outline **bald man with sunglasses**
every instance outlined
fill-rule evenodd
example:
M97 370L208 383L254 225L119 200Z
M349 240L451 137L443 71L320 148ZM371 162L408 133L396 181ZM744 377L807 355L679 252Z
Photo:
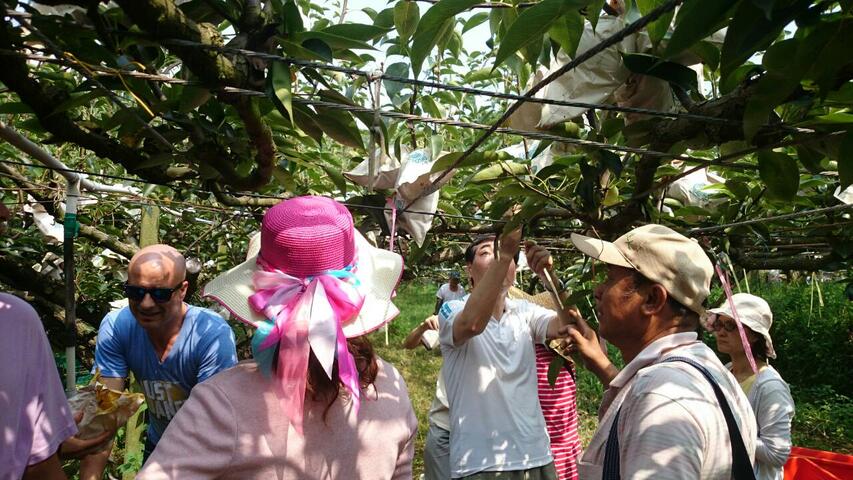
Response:
M108 313L100 325L96 349L95 368L100 370L103 383L116 390L124 389L128 374L132 372L142 388L147 403L148 427L145 449L145 459L151 453L170 420L188 397L193 387L218 372L236 364L237 360L234 336L230 327L218 314L203 308L186 304L184 300L187 290L185 259L175 248L165 245L152 245L139 250L130 261L124 292L128 300L128 307ZM80 480L101 479L109 454L108 449L83 459Z

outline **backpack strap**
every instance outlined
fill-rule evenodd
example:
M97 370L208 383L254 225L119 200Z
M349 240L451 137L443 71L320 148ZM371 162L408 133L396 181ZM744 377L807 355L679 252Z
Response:
M708 370L694 360L686 357L677 356L668 358L664 362L681 362L689 364L698 370L710 384L717 398L728 428L732 455L732 479L737 480L755 480L754 471L742 437L732 411L721 389ZM613 421L605 447L605 455L602 480L620 480L620 457L618 435L618 423L621 411L621 405Z

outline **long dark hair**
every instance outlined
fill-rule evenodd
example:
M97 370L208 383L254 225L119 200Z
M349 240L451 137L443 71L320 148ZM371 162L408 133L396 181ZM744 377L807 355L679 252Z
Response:
M325 370L311 350L308 363L306 390L306 395L316 402L325 404L323 418L324 422L329 410L336 400L340 397L343 384L338 376L338 362L336 358L333 365L332 380L327 376ZM373 347L369 340L364 336L347 339L348 349L354 359L361 389L363 390L374 384L378 371L378 365Z

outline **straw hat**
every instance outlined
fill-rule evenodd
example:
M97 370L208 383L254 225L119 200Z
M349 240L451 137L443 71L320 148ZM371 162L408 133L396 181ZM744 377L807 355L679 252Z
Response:
M342 325L344 335L348 338L364 335L381 327L399 314L399 310L389 301L402 273L403 261L399 254L373 247L353 226L351 214L344 206L329 198L312 196L287 199L268 210L263 219L259 242L254 238L250 243L248 257L246 261L215 278L204 287L202 295L221 304L240 320L256 328L266 317L251 307L249 299L256 291L252 284L255 272L276 270L297 278L305 279L332 271L351 269L358 290L364 297L364 302L357 316Z

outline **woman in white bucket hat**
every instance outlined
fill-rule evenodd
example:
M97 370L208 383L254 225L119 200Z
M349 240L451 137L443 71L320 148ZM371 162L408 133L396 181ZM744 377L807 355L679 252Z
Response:
M772 313L766 301L759 297L749 294L739 293L732 296L733 303L746 335L758 372L753 372L735 320L730 303L726 300L720 307L709 310L706 325L716 338L718 351L729 356L732 362L726 365L737 379L748 398L755 414L758 430L755 459L755 473L758 480L783 479L783 469L791 450L791 424L794 413L794 404L788 385L776 370L768 364L768 360L776 357L769 331L772 324Z

